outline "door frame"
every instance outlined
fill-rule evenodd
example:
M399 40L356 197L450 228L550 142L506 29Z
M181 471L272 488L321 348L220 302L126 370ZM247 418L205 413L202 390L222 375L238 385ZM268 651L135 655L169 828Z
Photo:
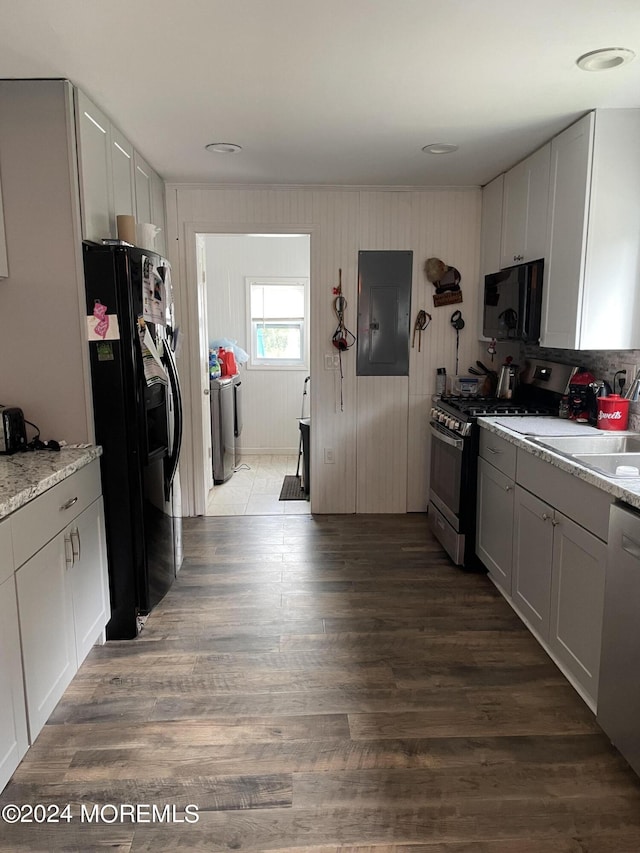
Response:
M179 356L180 370L183 380L184 427L182 452L180 463L183 509L184 516L205 516L208 492L205 473L205 438L202 427L205 406L209 408L208 341L202 341L199 306L205 303L206 293L201 293L205 285L198 275L197 235L252 234L295 234L308 235L310 239L310 311L313 301L314 237L318 226L265 223L224 223L205 221L184 223L184 247L185 279L179 291L180 314L183 319L182 349ZM309 319L311 361L313 364L313 324ZM310 398L310 414L313 418L314 404L314 390L311 382Z

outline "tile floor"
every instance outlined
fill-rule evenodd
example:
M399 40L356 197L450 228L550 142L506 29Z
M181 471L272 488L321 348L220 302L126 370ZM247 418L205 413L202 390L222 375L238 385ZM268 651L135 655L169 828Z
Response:
M310 513L310 501L278 501L285 474L295 475L298 459L297 455L287 456L266 455L262 456L247 456L242 457L241 466L226 483L215 486L209 495L206 516L257 515L298 515Z

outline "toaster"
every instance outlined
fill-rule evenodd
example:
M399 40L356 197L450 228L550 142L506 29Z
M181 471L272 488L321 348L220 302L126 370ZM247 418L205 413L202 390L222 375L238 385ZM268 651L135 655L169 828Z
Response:
M8 407L0 406L0 454L11 454L25 449L27 445L26 428L23 412L19 407Z

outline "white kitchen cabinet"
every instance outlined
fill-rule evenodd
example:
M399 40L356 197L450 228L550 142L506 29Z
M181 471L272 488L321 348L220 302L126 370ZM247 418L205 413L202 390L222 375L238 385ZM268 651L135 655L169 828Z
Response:
M117 235L117 216L122 215L135 216L134 152L133 146L126 138L111 122L109 126L110 134L110 149L112 180L112 197L113 201L110 212L110 229L113 235Z
M551 583L553 552L553 510L549 505L521 487L516 485L514 510L513 566L512 593L513 604L539 639L544 641L548 640L551 602Z
M135 152L134 157L135 192L136 202L136 221L139 223L152 223L152 175L153 171L149 164L145 161L139 153Z
M24 506L10 516L14 557L17 570L15 575L29 735L29 740L33 742L93 644L101 639L109 614L106 553L99 467L96 459Z
M110 615L107 580L106 544L104 523L103 500L99 498L80 514L70 527L64 532L66 556L71 553L72 565L68 566L71 585L76 656L78 667L82 663L93 645L99 640Z
M543 294L542 346L573 349L602 349L619 350L640 348L640 257L638 253L638 235L640 231L640 109L614 109L591 112L552 140L548 223L549 227Z
M554 529L549 646L556 658L583 689L595 705L597 703L607 555L607 545L565 516L556 512Z
M160 229L156 236L155 245L156 251L166 258L167 250L166 227L165 200L165 190L164 181L154 170L151 175L151 217L150 222L154 224Z
M28 748L27 723L22 672L20 639L18 621L10 524L6 519L0 523L0 791L4 787Z
M71 586L67 577L67 561L70 557L71 549L63 534L59 534L16 571L16 582L30 739L32 744L78 669L77 665Z
M504 175L500 175L482 189L480 282L479 287L478 337L482 340L486 340L483 334L483 320L484 280L486 275L499 271L501 267L502 211L503 197Z
M79 181L81 201L82 239L99 242L102 238L116 237L113 227L111 212L113 206L112 195L110 121L90 100L82 91L76 88L75 94Z
M477 555L488 570L491 577L502 590L510 597L512 590L512 555L514 496L514 481L480 457L478 470L476 550Z
M501 257L500 267L503 268L545 257L546 250L550 157L550 144L548 143L507 172L504 178Z

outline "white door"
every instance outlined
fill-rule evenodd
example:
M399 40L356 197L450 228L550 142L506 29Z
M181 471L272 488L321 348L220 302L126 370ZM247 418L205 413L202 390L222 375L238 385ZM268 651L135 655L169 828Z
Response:
M200 347L200 356L199 371L202 378L202 406L201 411L205 477L204 488L206 495L213 487L212 450L212 440L210 407L208 351L209 347L208 334L208 317L205 244L203 235L199 234L196 239L198 295L198 320Z

